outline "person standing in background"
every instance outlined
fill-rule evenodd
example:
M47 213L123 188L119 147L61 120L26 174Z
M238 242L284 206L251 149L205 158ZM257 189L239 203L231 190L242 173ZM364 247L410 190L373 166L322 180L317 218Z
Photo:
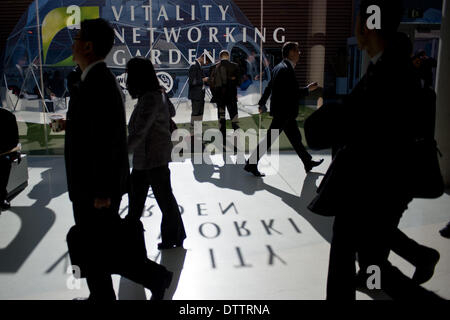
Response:
M194 135L194 123L197 122L202 123L205 103L205 84L207 83L208 79L203 72L202 67L210 64L210 60L204 52L199 58L195 60L194 64L190 66L189 71L189 90L188 97L191 101L192 109L190 127L190 131L192 138Z
M227 108L232 124L233 131L239 129L238 121L237 96L237 87L239 86L241 77L238 64L230 61L230 53L226 50L222 50L219 54L220 62L210 67L210 77L209 82L213 95L213 99L217 102L219 126L219 129L222 134L223 140L223 151L226 147L226 110Z

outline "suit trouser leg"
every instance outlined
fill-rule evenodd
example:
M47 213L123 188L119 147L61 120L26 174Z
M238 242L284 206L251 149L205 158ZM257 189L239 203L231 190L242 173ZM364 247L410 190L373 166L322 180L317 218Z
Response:
M431 250L431 249L419 244L414 240L410 238L404 233L401 230L397 228L394 232L392 240L391 250L406 260L410 263L415 266L420 262L422 252L425 250Z
M226 107L225 103L222 100L218 99L217 103L218 115L218 119L219 131L221 132L222 136L222 145L225 146L226 146L226 112L225 114Z
M7 199L7 186L11 169L11 164L10 160L5 157L0 157L0 200L1 202Z
M133 261L135 262L126 261L126 265L121 266L116 273L134 282L142 285L146 288L152 291L156 288L160 287L161 283L164 279L163 275L167 272L167 269L163 266L149 259L147 259L140 261Z
M145 205L149 189L149 184L147 176L147 172L144 170L139 170L133 169L131 175L131 187L129 195L129 212L127 218L138 220L141 218Z
M356 248L355 240L353 230L353 221L348 216L346 212L342 212L337 214L334 221L333 229L333 233L330 250L327 284L327 300L355 300L356 296L355 270Z
M419 299L428 300L439 299L438 296L417 284L389 262L388 258L395 232L396 232L401 215L406 208L409 201L403 201L401 200L392 205L388 203L389 208L384 208L384 210L372 211L361 224L362 228L359 228L358 255L360 268L364 273L370 265L379 267L380 273L381 289L389 295L393 299L407 299L412 300Z
M163 243L173 244L182 242L186 237L185 230L178 204L173 194L171 186L170 175L170 170L167 165L149 170L149 178L152 189L159 207L160 207L162 213L161 232L161 238Z
M286 121L284 128L286 135L294 149L302 161L304 165L308 164L311 160L312 158L302 143L302 136L298 127L297 123L295 119L290 119Z
M237 105L237 101L231 101L226 104L226 106L231 120L232 126L232 128L235 130L239 129L239 125L238 124L239 122Z
M257 164L261 158L265 153L269 151L276 138L277 140L279 136L282 133L284 124L283 122L284 121L274 117L269 127L269 129L265 138L258 143L257 149L253 151L248 160L249 164ZM277 130L278 134L275 139L273 139L272 134L272 130Z
M201 123L203 119L205 101L203 100L191 100L192 108L191 118L190 127L190 132L192 136L194 133L194 124L195 122L199 122Z

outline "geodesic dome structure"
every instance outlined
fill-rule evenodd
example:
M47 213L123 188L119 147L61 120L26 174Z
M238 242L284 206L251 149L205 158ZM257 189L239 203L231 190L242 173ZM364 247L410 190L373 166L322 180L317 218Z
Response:
M187 96L187 71L193 60L206 50L217 60L220 51L227 48L232 54L232 59L245 68L245 59L249 54L257 55L259 60L265 57L260 51L259 40L264 31L255 29L237 6L230 0L39 0L37 11L35 2L31 4L16 26L7 41L4 62L3 85L28 95L39 95L40 69L42 68L44 87L57 71L64 78L74 67L71 55L71 45L80 23L83 19L103 18L110 22L115 30L115 45L106 59L108 65L118 77L119 82L123 81L122 75L125 71L126 61L135 56L143 56L151 59L162 83L168 90L172 97L182 98ZM39 58L38 31L41 36L41 58ZM252 90L246 88L240 91L244 95ZM37 25L37 13L41 23L40 29ZM270 77L270 73L266 70L266 79Z

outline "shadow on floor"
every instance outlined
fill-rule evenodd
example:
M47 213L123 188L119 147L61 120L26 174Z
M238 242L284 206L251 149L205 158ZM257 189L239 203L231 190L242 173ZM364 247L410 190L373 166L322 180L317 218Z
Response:
M0 249L0 272L10 273L18 271L23 264L33 252L54 224L56 219L55 213L47 207L51 200L59 196L67 191L65 181L61 180L60 168L51 168L41 173L41 181L32 188L28 195L29 199L35 199L36 201L33 205L26 207L15 207L13 201L10 210L2 212L3 215L14 214L19 217L21 224L20 230L6 248Z
M296 212L309 222L314 229L327 241L331 242L332 233L333 217L328 217L320 216L311 212L307 207L310 203L316 194L316 182L324 174L313 172L308 173L304 181L298 181L301 191L300 196L281 190L265 183L263 178L255 177L243 169L244 165L228 164L225 162L223 166L204 164L192 164L194 169L194 177L199 182L208 182L214 184L216 187L240 191L247 195L252 195L259 191L267 191L278 197ZM213 174L218 174L219 178L213 178ZM298 169L303 169L300 164Z

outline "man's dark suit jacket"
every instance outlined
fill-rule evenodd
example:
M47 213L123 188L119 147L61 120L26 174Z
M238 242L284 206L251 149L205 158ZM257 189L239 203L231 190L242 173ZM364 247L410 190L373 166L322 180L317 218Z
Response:
M238 64L225 59L210 67L210 71L209 74L212 75L217 67L217 66L221 65L221 66L225 67L227 75L227 82L226 87L222 89L220 93L214 87L212 91L217 93L217 98L222 100L226 102L237 102L237 86L239 86L241 78L239 66Z
M307 87L303 88L299 87L294 70L290 62L285 59L276 66L275 67L272 72L272 78L265 90L258 104L261 106L265 105L270 95L271 95L270 115L274 117L288 119L297 118L299 110L299 104L300 98L310 95Z
M70 78L74 83L70 85L71 95L67 116L65 142L65 158L69 196L72 201L88 200L96 198L106 198L121 197L128 190L129 164L128 160L125 110L120 92L114 76L103 62L94 66L89 72L84 81L73 81L73 73Z
M196 62L189 68L189 89L188 98L192 100L200 100L200 101L204 100L205 96L205 91L203 88L203 79L205 76L201 67L198 61L194 61Z
M375 203L408 197L408 180L412 172L408 165L411 161L408 150L414 138L420 115L417 96L420 86L409 57L400 55L398 50L393 46L387 48L376 64L372 66L342 103L328 106L324 105L305 121L305 129L307 141L312 148L336 145L341 147L327 172L319 188L319 195L309 207L313 212L319 213L322 205L337 211L343 206L347 209L360 208Z
M18 128L15 115L9 111L3 108L0 108L0 154L7 152L16 147L19 141L18 132Z

